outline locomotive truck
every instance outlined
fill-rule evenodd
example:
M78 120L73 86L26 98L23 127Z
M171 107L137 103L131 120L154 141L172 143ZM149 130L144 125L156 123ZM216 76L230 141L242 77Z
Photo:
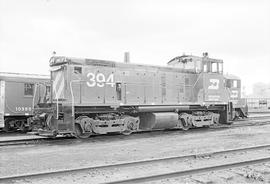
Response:
M6 131L22 130L23 131L28 130L29 125L29 121L26 120L33 115L33 100L37 82L38 83L44 83L49 82L49 76L44 75L30 74L8 73L0 72L0 129L4 129ZM50 89L50 85L47 85L47 90ZM38 99L39 103L40 103L42 99ZM48 90L48 94L51 92Z
M155 66L127 63L121 63L107 60L87 59L58 56L51 57L50 61L51 75L51 99L49 103L37 104L34 111L35 115L32 119L32 125L38 127L40 135L55 136L59 134L66 135L73 135L79 138L86 138L94 134L104 134L114 132L121 133L127 135L133 132L144 130L169 129L180 129L187 130L192 127L202 127L217 124L230 124L234 118L235 113L235 109L230 101L229 91L225 84L225 79L223 73L223 60L209 58L206 53L203 57L191 56L184 55L174 58L168 62L168 66Z

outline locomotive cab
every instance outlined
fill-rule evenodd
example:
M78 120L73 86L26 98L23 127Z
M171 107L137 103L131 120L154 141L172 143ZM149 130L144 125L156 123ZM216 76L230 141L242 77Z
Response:
M191 70L197 74L196 80L193 86L193 94L197 94L194 98L197 102L203 103L220 102L225 102L227 99L224 94L223 77L223 61L218 59L213 59L208 57L208 53L203 53L203 57L201 57L190 55L183 55L175 58L168 62L168 65L185 70Z
M199 103L203 106L211 106L215 103L215 109L224 109L222 110L216 110L220 115L219 122L226 123L230 121L231 119L229 115L230 110L229 109L228 98L224 92L225 88L223 84L224 79L223 72L223 60L210 58L208 57L208 53L203 53L203 57L201 57L190 55L183 55L175 58L168 62L168 65L178 68L185 69L192 69L196 74L196 80L193 85L194 101Z

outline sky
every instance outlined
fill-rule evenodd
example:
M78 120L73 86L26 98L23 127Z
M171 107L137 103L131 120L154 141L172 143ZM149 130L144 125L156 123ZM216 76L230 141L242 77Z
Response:
M224 60L224 72L239 76L242 80L242 85L246 87L247 93L251 93L252 85L258 82L270 83L270 0L264 0L134 0L31 0L0 0L0 72L8 72L49 74L49 59L54 51L59 55L76 57L102 59L123 62L125 51L130 52L130 62L154 65L165 65L171 59L184 53L201 56L203 52L208 52L210 57Z

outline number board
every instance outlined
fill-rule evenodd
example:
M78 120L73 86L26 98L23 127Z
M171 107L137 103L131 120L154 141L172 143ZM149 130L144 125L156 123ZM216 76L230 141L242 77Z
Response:
M101 88L106 86L107 85L113 87L114 87L115 83L114 78L114 73L111 73L107 75L105 73L99 72L94 73L90 72L86 74L87 78L87 82L86 83L88 87L99 87Z

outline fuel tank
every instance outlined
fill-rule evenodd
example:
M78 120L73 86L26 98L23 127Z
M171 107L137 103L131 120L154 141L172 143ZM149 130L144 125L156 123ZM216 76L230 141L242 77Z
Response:
M178 115L177 113L169 112L163 113L142 113L140 116L140 124L139 129L143 130L162 129L168 129L173 128L178 126Z

